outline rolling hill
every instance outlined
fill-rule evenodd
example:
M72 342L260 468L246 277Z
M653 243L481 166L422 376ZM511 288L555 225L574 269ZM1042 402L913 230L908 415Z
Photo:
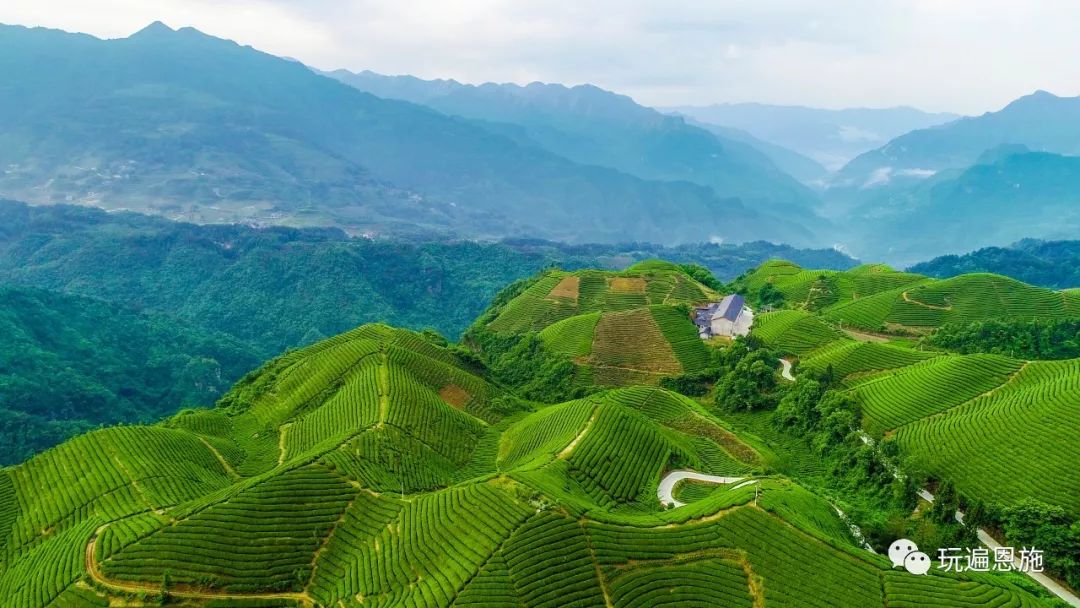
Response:
M797 357L799 371L830 372L838 386L859 404L861 428L871 437L895 440L901 454L914 466L952 484L968 499L1010 507L1030 497L1062 508L1074 518L1080 509L1070 463L1075 457L1070 437L1080 431L1080 419L1076 408L1080 360L1023 361L991 353L955 354L933 346L934 342L890 339L880 334L841 333L837 327L890 331L903 334L927 334L946 324L956 327L988 320L1017 321L1080 318L1080 303L1073 292L1048 290L994 274L963 274L943 281L895 271L879 266L865 266L839 273L807 271L789 263L772 261L739 279L752 292L770 284L784 296L789 309L757 315L752 333L772 349ZM817 289L834 297L807 297Z
M315 73L300 64L186 28L175 31L158 22L125 39L107 40L52 30L0 26L0 69L6 76L0 96L0 195L35 203L69 202L115 209L134 209L202 223L232 222L341 227L358 234L443 235L490 238L524 236L581 242L637 239L668 243L706 241L713 237L746 241L763 238L794 243L812 240L810 232L798 224L739 201L739 194L684 182L639 178L614 169L582 164L476 123L406 102L379 98ZM795 184L765 160L750 182L764 188L780 179ZM717 159L709 169L716 174L727 165ZM700 130L707 145L716 138ZM750 170L740 163L739 176Z
M109 428L79 437L0 474L0 593L12 607L97 606L165 601L211 606L358 606L362 605L487 606L698 605L836 607L898 605L920 596L939 606L1039 606L1041 601L997 576L935 574L919 578L891 571L887 559L857 548L829 502L781 478L762 478L711 493L685 506L662 510L655 494L660 476L672 467L685 466L716 473L753 473L753 451L730 452L714 438L731 434L694 401L657 389L635 388L598 393L582 400L547 406L525 404L488 382L449 352L410 332L379 326L365 326L301 350L287 353L244 379L212 410L188 410L159 425Z
M492 331L498 333L516 333L541 330L556 322L581 314L624 311L654 305L700 304L714 299L719 295L694 279L674 264L657 261L645 261L618 272L587 270L569 272L554 270L546 273L502 308L491 312L497 313L486 325Z
M700 371L709 364L710 355L690 317L690 305L718 301L720 295L694 279L677 265L658 261L645 261L620 272L588 270L569 272L555 270L547 272L510 300L489 310L467 336L470 340L500 348L500 338L516 338L535 331L550 355L575 363L575 386L619 386L657 383L661 377ZM495 340L484 338L485 333L494 336Z
M760 295L766 287L780 293L786 307L819 313L822 319L840 326L872 331L918 334L949 323L966 323L994 319L1062 319L1080 315L1080 301L1073 292L1052 290L1034 286L1000 275L975 273L939 280L912 273L895 271L884 265L864 265L845 271L806 270L790 262L771 261L737 279L736 286L747 293Z

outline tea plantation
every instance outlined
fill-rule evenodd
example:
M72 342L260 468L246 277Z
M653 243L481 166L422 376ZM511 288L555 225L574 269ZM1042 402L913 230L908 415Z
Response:
M535 336L547 351L583 370L577 381L593 383L577 398L554 404L522 399L471 351L428 336L381 325L367 325L274 359L245 377L212 409L189 409L155 425L104 428L85 434L13 467L0 469L0 606L18 608L85 606L410 606L535 607L730 606L734 607L1045 606L1047 602L1004 577L932 573L924 578L893 570L887 558L863 549L830 501L770 469L769 449L759 437L736 432L710 404L653 386L657 378L707 369L715 348L699 340L685 305L714 300L719 295L676 268L647 263L621 273L549 271L480 320L495 337ZM1033 491L1074 513L1080 510L1067 437L1080 431L1080 369L1075 361L1025 363L993 355L951 355L889 344L855 342L822 316L802 307L760 315L755 335L798 359L797 370L832 370L862 407L867 430L894 433L902 450L970 494L1015 499ZM790 276L792 300L827 283L835 299L856 302L927 280L871 266L813 281L791 265L770 264L772 281ZM664 508L658 494L662 479L676 469L746 480L683 492L684 506ZM952 292L916 292L921 301L959 307L964 300Z

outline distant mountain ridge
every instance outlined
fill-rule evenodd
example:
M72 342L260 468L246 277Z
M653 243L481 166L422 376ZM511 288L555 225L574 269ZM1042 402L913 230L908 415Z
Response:
M409 103L369 95L316 74L302 65L185 28L175 31L159 22L126 39L108 40L50 30L0 26L0 72L6 75L0 102L0 195L36 203L67 202L146 211L191 221L341 226L355 233L422 235L437 233L483 238L526 236L576 242L636 239L670 243L724 239L744 242L761 238L802 244L814 239L804 223L771 213L757 200L752 207L734 194L683 181L639 178L621 171L575 162L519 137ZM774 179L780 192L805 190L765 160L755 172L746 164L733 164L727 169L766 193Z
M905 172L914 179L922 178L940 171L971 166L987 151L1005 145L1024 145L1033 151L1069 155L1080 154L1080 97L1060 97L1045 91L1038 91L1010 103L1000 110L975 117L968 117L930 128L914 130L890 141L882 147L865 153L854 159L837 174L833 183L837 188L863 188L876 186L875 176ZM877 180L883 184L889 180Z
M678 106L662 108L662 111L681 114L707 124L743 130L760 139L789 149L811 158L831 170L839 169L847 162L859 154L868 151L910 131L949 122L960 117L950 113L931 113L908 107L884 108L879 109L861 108L833 110L795 106L785 106L755 103L733 103L702 106Z
M712 131L637 104L631 98L590 85L567 86L553 83L467 85L451 80L424 80L409 76L387 76L368 71L357 73L339 70L326 74L372 95L422 104L448 115L479 121L487 128L521 142L537 146L578 163L608 167L646 179L683 180L710 187L717 192L737 197L767 211L779 208L811 221L810 208L816 204L816 195L775 165L767 144L756 147L751 136L733 137L720 131Z

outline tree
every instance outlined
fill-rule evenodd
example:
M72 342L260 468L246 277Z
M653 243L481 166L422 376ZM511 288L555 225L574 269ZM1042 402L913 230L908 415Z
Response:
M821 383L806 376L800 376L780 401L773 415L773 423L778 427L791 429L800 432L804 432L817 426L818 414L816 408L824 393L824 387Z

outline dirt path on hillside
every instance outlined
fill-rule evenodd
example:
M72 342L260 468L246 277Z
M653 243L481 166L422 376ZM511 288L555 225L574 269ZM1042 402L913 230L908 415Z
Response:
M275 600L290 600L295 601L305 608L313 608L315 604L307 594L292 592L260 593L234 593L223 591L197 589L188 585L178 584L166 590L169 595L178 598L208 600L225 599L248 600L252 599ZM156 594L162 591L161 585L128 581L116 581L107 579L100 570L95 558L96 543L100 534L109 524L98 527L86 546L85 555L85 565L87 573L96 584L117 593Z
M903 291L902 297L905 302L935 310L950 311L953 309L952 305L943 306L928 304L915 300L911 299L907 291Z

